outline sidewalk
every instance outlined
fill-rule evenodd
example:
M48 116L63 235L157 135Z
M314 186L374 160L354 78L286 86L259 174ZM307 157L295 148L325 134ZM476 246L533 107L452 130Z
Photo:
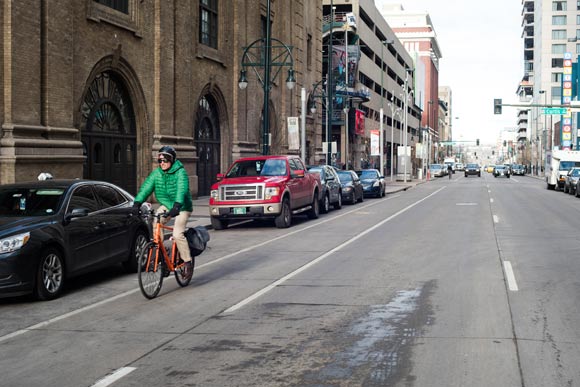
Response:
M202 226L211 229L211 224L209 212L209 197L205 196L193 200L193 210L187 224L188 227ZM424 180L411 179L413 180L405 182L401 181L394 181L386 180L386 194L391 194L404 191L417 185L426 181Z

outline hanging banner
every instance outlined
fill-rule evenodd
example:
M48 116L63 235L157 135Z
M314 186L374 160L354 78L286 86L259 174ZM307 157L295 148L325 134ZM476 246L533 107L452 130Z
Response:
M563 68L562 91L562 105L570 105L572 98L572 84L571 80L572 76L572 53L566 52L564 55ZM562 115L562 123L561 142L563 150L570 150L572 147L572 114L568 109L567 113Z
M287 117L288 135L288 150L296 150L300 149L299 123L298 117Z
M364 111L356 109L356 113L355 126L355 131L356 135L363 136L365 135L365 115Z
M373 156L380 156L380 135L379 130L370 130L370 147L371 147L370 151L370 155Z

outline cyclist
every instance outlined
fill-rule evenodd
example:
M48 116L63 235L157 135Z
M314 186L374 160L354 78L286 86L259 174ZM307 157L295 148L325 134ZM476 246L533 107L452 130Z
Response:
M449 177L449 179L452 179L453 169L453 168L451 164L448 164L447 170Z
M189 276L193 274L192 260L187 240L184 234L187 222L192 210L192 199L189 187L189 182L187 173L183 165L176 157L176 152L174 148L170 146L164 146L158 150L157 160L159 167L152 171L144 182L135 198L133 208L138 210L143 202L154 192L156 198L160 205L156 212L158 214L167 211L168 217L160 217L162 224L167 223L171 218L175 218L173 229L173 237L182 260L186 263L184 275Z

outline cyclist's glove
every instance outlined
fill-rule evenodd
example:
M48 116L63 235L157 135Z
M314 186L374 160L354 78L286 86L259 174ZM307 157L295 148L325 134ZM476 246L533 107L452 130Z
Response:
M170 217L174 217L178 215L179 215L180 209L182 205L180 204L182 203L175 202L172 209L168 212L168 216Z
M132 212L136 214L137 214L141 211L140 210L142 203L137 201L134 201L132 208Z

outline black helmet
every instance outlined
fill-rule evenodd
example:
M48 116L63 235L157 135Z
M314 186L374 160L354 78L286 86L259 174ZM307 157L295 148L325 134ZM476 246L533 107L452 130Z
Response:
M163 146L163 147L159 149L158 154L162 155L168 159L171 163L174 163L176 158L176 152L174 148L170 146Z

